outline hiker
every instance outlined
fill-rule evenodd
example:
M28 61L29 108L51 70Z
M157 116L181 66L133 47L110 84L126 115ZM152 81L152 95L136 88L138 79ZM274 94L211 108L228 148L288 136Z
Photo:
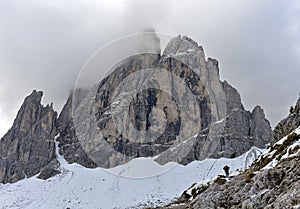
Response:
M225 172L227 179L229 177L229 173L230 167L227 165L226 164L223 168L223 169Z

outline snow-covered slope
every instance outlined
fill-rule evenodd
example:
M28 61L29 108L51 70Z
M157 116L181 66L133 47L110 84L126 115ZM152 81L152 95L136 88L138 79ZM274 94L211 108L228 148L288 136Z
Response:
M63 157L58 154L58 158L61 164L60 168L62 173L47 180L41 180L36 177L25 179L13 184L0 184L0 208L30 208L34 209L41 208L49 209L54 208L100 208L104 209L117 208L140 208L144 206L150 206L164 204L169 202L181 195L183 191L195 182L206 182L218 175L223 173L223 167L225 164L229 165L232 171L243 170L251 164L254 160L263 150L258 149L253 147L250 151L239 157L234 159L209 159L202 161L195 161L186 166L179 165L174 163L169 163L163 166L159 165L152 158L141 158L135 159L124 165L109 170L100 168L92 169L88 169L77 164L67 164ZM158 175L154 174L161 173Z

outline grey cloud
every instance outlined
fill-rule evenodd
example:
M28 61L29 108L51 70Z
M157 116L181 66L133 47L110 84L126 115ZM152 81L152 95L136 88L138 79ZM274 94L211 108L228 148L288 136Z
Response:
M217 58L220 64L222 78L227 80L235 86L240 92L246 107L251 110L257 103L263 106L273 125L287 114L289 106L294 104L299 91L300 43L300 29L299 25L300 13L299 4L295 1L268 1L248 0L244 1L234 0L223 1L211 0L200 1L190 0L185 1L171 0L161 1L157 0L93 1L65 1L5 0L0 2L0 121L0 135L4 134L9 127L24 97L34 89L39 89L45 91L44 103L54 102L54 107L59 111L75 81L83 65L92 53L109 42L121 36L142 31L145 27L152 26L159 32L169 33L175 35L180 34L190 36L203 45L207 55Z

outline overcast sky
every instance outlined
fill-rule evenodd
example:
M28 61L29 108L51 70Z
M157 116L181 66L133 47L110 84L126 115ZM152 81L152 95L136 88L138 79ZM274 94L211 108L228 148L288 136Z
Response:
M122 36L142 31L146 27L152 26L159 32L163 33L188 35L202 45L208 57L213 57L219 60L222 80L226 80L235 87L241 94L245 107L250 110L258 103L264 108L268 118L273 125L288 114L289 105L295 105L300 89L300 5L299 1L255 0L179 0L89 0L0 0L0 137L10 128L17 111L20 107L25 96L31 93L33 89L44 90L44 96L43 103L54 102L55 109L59 111L64 103L82 66L92 53L109 42Z

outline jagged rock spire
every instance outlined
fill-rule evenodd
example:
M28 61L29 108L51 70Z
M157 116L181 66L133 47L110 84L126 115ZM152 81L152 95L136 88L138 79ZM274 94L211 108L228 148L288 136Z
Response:
M0 146L0 182L3 183L18 181L26 176L29 177L35 175L52 162L53 167L55 164L55 150L54 137L56 134L56 122L57 114L53 109L51 105L44 106L40 103L44 92L34 90L30 95L26 97L15 119L12 127L5 136L1 139Z

